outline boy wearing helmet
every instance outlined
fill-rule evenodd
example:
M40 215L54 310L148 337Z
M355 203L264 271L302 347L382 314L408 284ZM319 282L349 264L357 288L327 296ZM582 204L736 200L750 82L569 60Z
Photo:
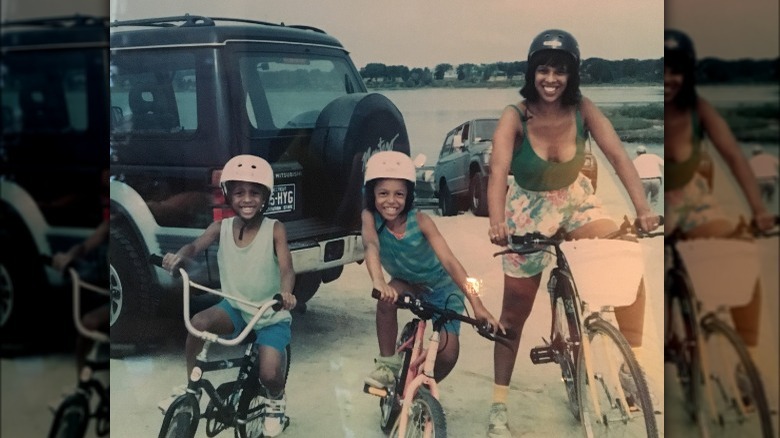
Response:
M225 164L220 181L225 199L236 215L213 223L193 242L184 246L176 254L168 253L163 257L163 267L172 270L185 260L205 250L215 241L220 241L217 256L222 290L234 296L258 303L272 298L275 294L280 293L283 301L283 310L262 317L255 327L256 342L259 346L259 374L261 387L265 389L267 400L263 428L264 436L275 436L282 432L289 422L285 414L286 401L284 392L287 363L286 351L291 339L291 310L297 302L292 292L295 277L284 225L279 221L263 216L273 187L274 174L271 166L264 159L251 155L237 155ZM191 323L198 329L232 337L244 328L257 309L227 298L217 304L196 314ZM187 370L188 376L194 367L196 354L201 350L204 341L189 334L186 343Z
M658 198L663 180L663 170L664 162L662 157L652 153L648 154L645 145L638 145L635 151L637 156L632 160L642 182L648 201L654 204L658 203Z
M614 168L631 199L641 228L649 231L658 227L659 219L648 203L638 174L610 122L591 100L582 96L579 89L580 50L577 41L570 33L557 29L550 29L540 33L530 44L525 84L519 92L526 100L504 108L493 137L493 151L490 162L491 174L488 185L489 239L496 245L507 245L509 235L536 232L552 235L562 226L572 239L600 237L617 230L617 225L604 211L588 178L581 173L584 163L586 131L591 134ZM514 254L503 255L504 293L501 321L506 327L520 333L531 311L544 269L550 260L549 254L541 253L522 256ZM510 381L520 342L518 335L513 349L498 343L494 347L495 368L493 402L489 418L488 437L511 436L508 426L506 405ZM644 286L641 282L635 303L628 307L615 309L621 331L634 347L641 345L644 310ZM514 171L507 191L506 183L510 168Z
M364 379L368 385L381 388L393 383L395 374L401 365L399 357L394 353L398 329L396 301L399 293L427 294L426 298L435 304L459 312L464 312L464 295L471 305L476 319L485 320L498 330L503 328L484 306L479 297L471 288L466 271L453 254L431 218L427 215L413 208L414 188L416 178L415 167L408 155L396 151L381 151L371 156L366 165L365 178L365 208L362 212L362 234L366 264L373 286L381 295L377 303L376 324L380 356L375 359L377 368ZM433 377L439 382L454 368L459 352L459 321L450 321L444 325L441 344L443 348L438 354ZM383 274L382 267L392 277L388 283Z

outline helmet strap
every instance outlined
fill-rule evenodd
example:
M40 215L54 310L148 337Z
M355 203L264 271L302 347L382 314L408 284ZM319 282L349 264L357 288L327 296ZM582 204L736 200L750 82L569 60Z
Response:
M243 218L239 216L239 220L240 218L242 222L241 228L239 229L239 233L238 240L242 240L243 238L244 231L247 226L257 218L259 217L259 219L258 224L262 222L263 218L264 217L262 213L258 213L253 217L248 220L246 220Z

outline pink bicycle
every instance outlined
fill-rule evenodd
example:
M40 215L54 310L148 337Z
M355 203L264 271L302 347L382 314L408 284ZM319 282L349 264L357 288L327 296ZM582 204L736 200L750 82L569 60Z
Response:
M481 336L493 341L505 342L514 337L513 333L498 335L492 333L492 327L485 322L477 320L448 309L435 306L428 302L422 297L416 297L410 294L402 294L395 304L400 308L407 309L417 316L406 324L400 334L397 346L397 353L402 355L402 365L397 375L395 384L390 387L381 389L365 385L364 392L380 397L380 428L391 437L432 437L441 438L447 436L445 413L439 401L439 390L434 377L434 366L438 351L441 329L447 321L456 320L473 326ZM424 343L426 321L433 319L432 331L427 347ZM371 297L378 298L380 293L374 289Z

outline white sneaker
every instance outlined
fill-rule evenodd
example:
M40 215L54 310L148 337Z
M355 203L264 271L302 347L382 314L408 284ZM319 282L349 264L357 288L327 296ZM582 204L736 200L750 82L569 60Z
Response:
M487 433L487 437L492 438L512 437L508 424L507 409L505 403L493 403L489 415L489 423Z
M379 357L375 358L376 367L369 375L364 378L364 383L376 388L386 388L392 386L395 382L395 376L401 366L400 356L396 355L388 357Z
M264 411L263 430L263 436L268 437L275 437L285 430L285 429L289 424L289 417L285 416L286 404L286 397L283 393L280 398L276 399L267 398Z
M181 395L186 393L187 385L183 384L172 388L170 395L158 403L158 408L161 410L162 414L165 414L170 406L173 402L177 398ZM196 396L199 402L201 397L201 391Z

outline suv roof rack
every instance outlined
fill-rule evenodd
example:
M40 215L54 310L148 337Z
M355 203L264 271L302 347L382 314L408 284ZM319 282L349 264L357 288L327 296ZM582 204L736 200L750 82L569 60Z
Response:
M87 15L75 14L73 15L26 19L10 20L0 22L0 26L4 27L19 26L35 26L55 28L77 27L96 26L103 27L109 18L105 17Z
M120 21L116 20L110 23L110 27L129 26L170 27L176 27L176 22L183 22L177 27L214 26L216 21L221 21L269 26L275 26L293 28L312 31L324 34L327 32L315 27L302 25L286 25L282 22L280 24L256 20L238 18L218 17L209 17L197 15L192 15L188 13L182 16L177 16L153 18L135 19Z

